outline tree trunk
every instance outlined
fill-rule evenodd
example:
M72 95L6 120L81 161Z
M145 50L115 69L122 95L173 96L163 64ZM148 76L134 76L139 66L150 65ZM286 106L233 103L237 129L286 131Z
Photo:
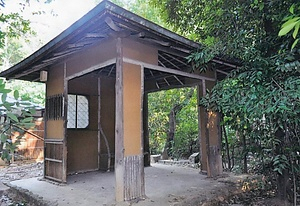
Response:
M243 169L243 173L248 173L247 164L247 147L245 134L242 135L243 143L243 162L244 166Z
M176 127L176 117L177 113L181 111L182 108L188 104L190 100L194 93L195 88L191 88L183 102L177 103L174 105L173 106L169 114L169 127L167 135L167 139L165 144L164 149L162 153L162 159L169 159L170 155L170 152L172 148L172 143L174 139Z
M287 192L289 175L287 170L286 169L282 171L282 174L277 174L277 197L281 200L286 201L287 199ZM283 149L285 144L285 132L279 126L277 130L275 133L276 138L280 141L281 144L279 144L276 146L275 155L280 155L283 153Z
M226 131L225 125L222 125L224 138L225 140L226 153L228 161L228 169L231 170L231 164L230 151L229 147L228 138Z
M176 115L177 111L176 110L178 109L179 105L175 105L171 110L169 114L169 128L167 136L167 141L166 141L162 155L162 159L168 159L170 155L171 154L169 154L172 147L172 142L174 139L175 132L176 126Z
M277 175L277 195L280 200L285 200L283 201L287 200L287 196L288 180L288 171L286 170L285 169L282 173L282 175L280 174Z

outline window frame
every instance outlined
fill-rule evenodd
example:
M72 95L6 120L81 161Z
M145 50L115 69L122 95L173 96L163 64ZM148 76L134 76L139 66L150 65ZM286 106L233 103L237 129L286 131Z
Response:
M76 94L70 93L68 95L68 104L67 121L67 129L70 130L84 130L88 129L88 128L90 124L90 114L89 110L90 110L89 106L90 102L88 101L90 101L87 95L80 94ZM78 97L84 97L86 99L87 103L87 123L86 127L78 127ZM68 125L69 121L69 116L70 112L69 109L70 105L69 96L72 96L70 95L75 96L76 101L75 102L75 120L74 127L71 127Z

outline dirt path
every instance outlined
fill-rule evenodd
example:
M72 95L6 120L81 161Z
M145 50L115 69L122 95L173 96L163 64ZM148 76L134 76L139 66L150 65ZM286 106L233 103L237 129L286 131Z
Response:
M8 166L0 166L0 181L5 184L15 180L17 180L35 177L42 177L43 173L43 163L41 162L35 163L37 162L29 161L18 161ZM13 200L9 195L7 191L6 191L1 195L0 200L0 206L9 206L16 205L21 206L26 204L21 203L23 202ZM6 187L3 184L2 187Z
M12 183L22 187L43 198L47 202L52 201L58 205L85 205L86 202L90 205L105 205L126 206L130 205L135 206L185 206L232 205L240 206L244 204L237 204L229 200L236 194L241 192L240 182L247 176L237 176L230 174L226 174L222 177L215 179L208 178L204 175L200 175L197 169L187 167L158 164L145 168L146 193L147 198L143 201L117 204L113 202L114 190L114 177L113 172L100 174L95 172L70 176L67 185L62 187L53 185L44 181L38 181L39 178L32 177L42 177L43 171L43 163L20 162L11 166L0 168L0 180L5 183L13 181ZM17 205L23 205L19 202L15 202L6 195L2 195L0 202L0 206ZM250 205L277 205L269 202L262 201ZM83 199L82 194L86 195ZM96 202L87 202L92 200ZM51 195L48 198L47 194Z
M153 164L153 166L145 168L145 181L147 198L143 201L118 204L114 203L114 177L113 172L109 173L93 172L75 175L68 177L68 184L64 186L54 185L44 181L40 181L36 178L27 179L31 177L38 177L42 175L42 164L27 164L5 169L0 173L0 177L6 181L19 179L20 180L11 182L11 184L29 191L49 202L57 203L59 205L83 205L87 203L91 205L115 205L154 206L160 205L177 206L199 205L216 200L221 201L225 199L230 193L234 193L236 189L235 185L242 177L226 175L218 179L212 179L200 174L197 169L184 166L176 166L160 164ZM81 194L85 194L83 199Z

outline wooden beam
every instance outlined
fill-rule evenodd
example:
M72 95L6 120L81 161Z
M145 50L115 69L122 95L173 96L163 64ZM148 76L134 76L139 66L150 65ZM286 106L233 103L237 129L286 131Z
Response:
M190 54L191 52L191 50L186 49L179 47L174 46L170 46L171 49L174 49L185 53Z
M116 47L117 47L116 70L116 82L115 86L116 104L116 111L115 139L115 193L117 202L124 201L125 196L124 192L124 127L123 120L124 122L123 105L123 56L122 39L117 37L117 43Z
M104 38L108 36L100 33L88 33L84 36L87 38Z
M54 53L53 56L55 57L68 54L72 52L74 52L79 50L82 48L71 48L60 52Z
M230 73L228 72L226 72L219 69L216 69L217 72L227 75Z
M136 60L135 60L128 58L124 57L123 60L125 62L137 65L141 65L145 67L146 68L152 69L158 71L164 72L176 75L178 75L194 79L204 80L209 81L215 81L215 79L213 78L206 77L195 74L185 72L173 69L163 67L156 65L151 64Z
M46 67L47 66L51 64L52 63L47 62L49 63L42 63L35 66L30 69L18 74L14 75L15 76L11 77L16 79L19 78L23 76L25 76L31 73L41 70L41 69Z
M155 46L158 50L164 52L174 55L178 56L183 57L183 58L188 56L191 52L187 50L178 48L174 48L171 46L169 47L163 46L159 44L152 42L149 41L148 45L149 44ZM132 36L127 37L130 38L134 40L135 41L139 42L143 44L146 42L141 38L139 38Z
M68 56L72 54L73 54L79 50L75 50L77 51L72 51L68 53L63 54L59 56L57 56L50 58L47 59L42 61L44 63L50 62L53 63L51 62L56 61L60 59Z
M113 30L119 32L117 31L121 31L121 28L117 26L114 22L110 17L106 17L105 19L105 23Z
M154 39L145 37L141 37L141 39L149 42L153 42L163 46L168 47L170 46L170 42L167 42Z
M215 59L212 59L211 61L219 64L224 65L237 69L241 68L242 67L233 64L227 63L223 61Z
M110 59L101 63L97 64L86 69L82 71L71 75L65 78L68 80L75 79L73 78L79 77L86 74L94 71L99 69L116 63L116 58L111 58L113 59Z

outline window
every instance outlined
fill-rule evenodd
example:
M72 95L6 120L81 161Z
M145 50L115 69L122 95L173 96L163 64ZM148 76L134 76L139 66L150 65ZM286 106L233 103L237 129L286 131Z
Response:
M85 128L88 126L89 122L89 109L88 100L85 96L79 95L68 95L68 119L67 128Z

